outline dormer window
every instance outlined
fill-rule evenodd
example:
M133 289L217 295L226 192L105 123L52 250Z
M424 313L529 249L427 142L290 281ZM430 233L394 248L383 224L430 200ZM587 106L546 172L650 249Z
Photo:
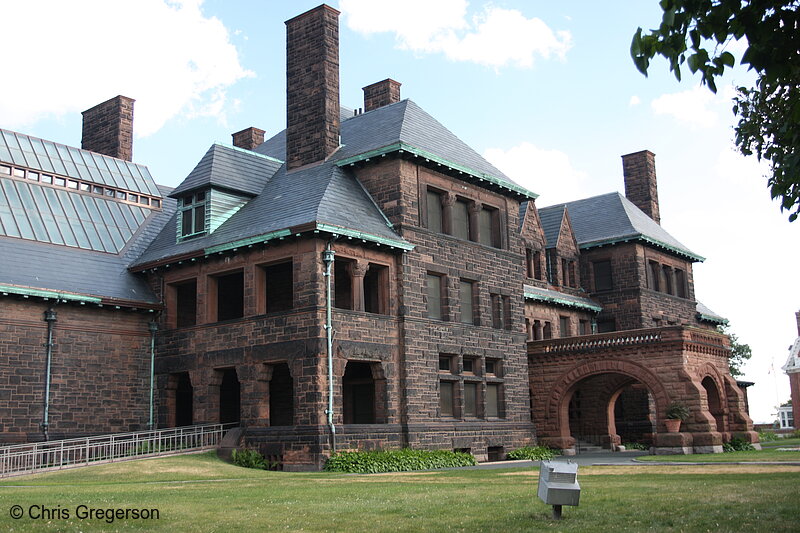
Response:
M182 196L179 200L179 208L180 214L179 218L180 228L179 236L183 239L187 239L200 236L206 233L206 215L207 191L201 191Z

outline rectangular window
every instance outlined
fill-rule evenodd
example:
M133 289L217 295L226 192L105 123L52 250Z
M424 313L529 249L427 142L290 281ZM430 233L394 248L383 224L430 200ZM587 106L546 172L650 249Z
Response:
M508 330L512 330L512 325L511 302L509 296L502 296L502 321L504 329Z
M387 309L388 281L388 267L381 265L370 263L363 282L365 311L371 313L387 314Z
M9 175L11 175L12 170L11 167L3 165L0 165L0 174Z
M266 304L265 309L266 313L270 313L291 310L293 307L293 263L290 261L264 267L265 283L265 293Z
M217 320L222 321L240 318L244 316L244 276L243 272L235 272L230 274L215 276L217 292Z
M464 384L464 417L477 417L477 407L478 387L478 383L466 382Z
M432 231L442 233L443 231L443 219L442 198L440 193L432 190L427 190L427 227Z
M453 357L448 355L447 356L441 355L439 357L439 371L444 372L451 373L452 369Z
M588 335L590 330L589 329L589 324L587 320L579 320L579 335Z
M28 171L27 175L27 179L34 181L39 181L39 173L32 171Z
M599 320L597 323L597 332L600 333L612 332L616 330L615 323L613 319L607 319L605 320Z
M487 376L494 377L501 377L501 361L496 359L486 359L485 364L485 372Z
M576 268L575 261L569 261L568 267L569 269L569 287L577 287L577 281Z
M541 251L534 252L533 260L534 278L538 280L542 280L541 255Z
M473 311L474 295L474 287L473 282L461 280L459 285L460 291L460 300L461 322L465 323L474 324L474 315Z
M427 274L427 314L428 318L443 320L442 303L442 277L434 274Z
M611 262L607 260L603 261L592 262L594 281L594 285L595 291L611 290L613 288L611 268Z
M568 271L567 260L562 258L561 261L560 284L562 286L568 286Z
M551 339L552 337L552 326L551 322L547 321L544 322L543 333L543 339Z
M468 204L465 200L457 199L452 208L452 235L457 238L465 240L470 240L469 221L469 213Z
M492 315L492 326L497 329L502 328L502 302L501 298L499 294L491 294L490 297L491 301Z
M479 237L480 243L488 246L499 247L499 213L496 209L486 208L482 208L478 213Z
M196 325L197 315L197 285L196 278L188 281L183 282L174 285L174 295L176 299L176 326L179 328L192 326Z
M654 261L649 261L649 288L655 291L660 291L660 271L659 264Z
M464 357L462 365L464 374L468 374L475 375L476 373L477 363L478 363L476 359L468 357Z
M440 415L444 417L454 417L454 391L453 382L447 381L439 381L440 403Z
M486 387L486 418L496 418L500 416L499 401L500 394L499 393L500 385L495 383L489 383Z
M683 298L687 298L686 281L686 277L684 271L680 269L675 269L675 276L676 296Z
M526 248L526 277L530 278L534 278L533 269L533 252L530 248Z
M560 337L568 337L571 335L570 330L570 318L562 315L559 319Z
M23 178L25 177L25 173L24 169L16 168L14 168L14 176L17 177Z
M663 279L664 283L663 284L664 292L671 295L675 293L673 292L672 273L672 268L666 265L662 267Z
M353 310L353 296L352 261L341 259L335 259L334 262L334 307L341 309Z
M202 191L191 195L186 195L180 199L179 206L181 211L180 215L181 227L181 237L194 236L202 235L206 230L206 192ZM145 205L149 205L149 198L143 196L135 197L135 195L129 195L129 201L136 202Z

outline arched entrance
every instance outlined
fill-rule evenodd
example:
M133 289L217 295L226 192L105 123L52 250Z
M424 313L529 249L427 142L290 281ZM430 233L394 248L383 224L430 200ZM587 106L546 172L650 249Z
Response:
M721 432L726 432L724 411L722 407L722 401L720 393L715 381L712 377L708 376L702 380L701 384L705 390L708 408L716 423L716 431Z
M270 426L289 426L294 425L294 405L293 380L287 363L280 363L273 365L269 389Z
M343 395L343 412L344 424L375 424L375 383L372 373L371 364L367 362L348 361L342 381Z

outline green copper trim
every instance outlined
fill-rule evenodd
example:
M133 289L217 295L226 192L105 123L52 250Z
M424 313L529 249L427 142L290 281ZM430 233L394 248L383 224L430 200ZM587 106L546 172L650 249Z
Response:
M415 246L407 242L377 236L338 226L321 223L316 223L317 230L367 241L396 248L407 251L413 250Z
M7 285L0 285L0 293L5 293L14 294L31 297L46 298L51 298L59 300L81 302L99 304L102 302L102 298L81 295L72 293L42 289L37 289L25 287L19 287Z
M709 315L701 313L697 313L697 318L702 321L706 321L711 323L723 325L727 325L730 323L727 319L720 317L716 317Z
M695 254L687 250L683 250L653 238L640 234L634 234L626 236L580 244L579 248L583 250L604 246L634 241L640 241L666 250L680 256L685 257L694 261L701 262L705 261L705 257Z
M263 243L278 238L284 238L292 235L291 231L286 229L276 231L227 243L206 248L202 251L207 255L222 252L255 244Z
M393 144L354 156L337 161L336 164L341 167L385 155L389 153L405 151L417 156L466 174L478 179L487 181L493 184L529 199L536 199L539 195L518 185L489 174L475 170L469 167L442 158L432 153L402 142L398 142Z
M582 302L545 295L531 291L525 290L524 293L525 298L554 304L590 310L594 312L598 312L602 311L602 307L598 305L586 302Z

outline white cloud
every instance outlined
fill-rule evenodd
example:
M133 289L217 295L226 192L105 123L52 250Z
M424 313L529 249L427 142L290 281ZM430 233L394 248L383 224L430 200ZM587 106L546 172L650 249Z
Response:
M17 52L4 54L4 71L17 73L16 83L0 83L0 114L6 127L25 127L43 118L81 111L119 94L135 98L135 134L145 137L156 132L170 119L176 116L214 115L223 120L226 107L226 89L238 80L253 74L240 65L236 48L229 42L229 33L220 20L202 15L201 0L170 2L159 0L82 0L76 3L55 0L4 3L4 39L18 44Z
M587 173L573 168L566 153L556 150L543 149L528 142L524 142L507 150L496 148L489 148L482 154L485 158L519 184L540 195L537 205L550 205L574 200L585 196Z
M641 104L641 100L639 96L637 95L632 95L629 101L629 107L633 107L637 106Z
M519 10L505 9L490 5L485 6L483 12L472 17L471 21L467 21L467 2L463 0L445 0L433 2L422 0L410 0L404 3L404 9L399 10L396 3L385 0L341 0L340 7L346 18L348 27L365 35L388 32L394 33L399 47L421 53L442 53L451 60L473 62L495 68L511 65L530 69L536 57L548 59L554 56L562 60L571 46L571 34L567 31L554 32L539 18L526 18ZM418 15L425 12L424 18Z
M652 101L651 106L656 115L668 115L680 121L695 127L712 127L718 122L718 114L710 108L715 104L717 99L709 89L698 85L693 89L676 93L665 94Z

